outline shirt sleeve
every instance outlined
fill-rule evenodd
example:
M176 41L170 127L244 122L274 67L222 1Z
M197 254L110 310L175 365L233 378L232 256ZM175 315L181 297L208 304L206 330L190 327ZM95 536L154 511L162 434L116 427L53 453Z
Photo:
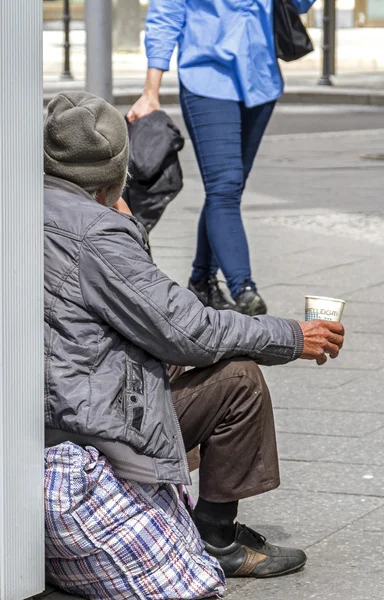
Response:
M185 23L186 4L186 0L150 0L146 21L146 33L145 42L147 59L149 68L156 68L164 71L169 70L169 66L172 55Z
M292 0L293 3L299 14L303 14L308 12L313 5L316 0Z

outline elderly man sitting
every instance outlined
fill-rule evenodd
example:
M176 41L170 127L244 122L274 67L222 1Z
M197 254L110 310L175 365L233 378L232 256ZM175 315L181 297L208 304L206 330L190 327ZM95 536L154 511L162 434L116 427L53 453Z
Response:
M107 458L119 479L146 484L190 484L186 452L199 446L201 455L199 496L194 512L194 521L208 553L217 559L227 576L271 577L302 569L307 557L300 549L281 548L268 543L263 536L236 522L239 500L278 488L279 474L272 407L268 388L258 365L281 365L300 358L325 363L327 354L336 359L343 342L344 329L340 324L317 321L305 323L267 316L250 317L231 311L219 312L203 306L194 294L171 281L151 260L145 236L134 217L112 208L119 201L125 181L128 155L127 130L122 116L105 101L84 92L59 94L50 102L45 127L45 265L46 441L49 448L68 441L80 447L94 447ZM173 368L170 382L167 365L195 367L183 373Z

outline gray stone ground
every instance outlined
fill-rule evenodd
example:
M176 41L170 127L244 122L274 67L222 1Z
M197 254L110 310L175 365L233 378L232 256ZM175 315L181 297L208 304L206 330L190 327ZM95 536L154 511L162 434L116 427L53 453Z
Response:
M269 136L265 139L245 195L243 212L251 250L254 273L272 314L302 319L305 293L342 297L347 301L345 311L346 345L339 359L320 368L304 361L287 366L263 369L273 395L281 463L282 484L279 490L242 502L240 519L278 543L297 545L308 549L308 565L302 573L288 577L265 581L242 580L228 582L229 598L266 598L275 600L349 598L356 600L382 600L384 593L384 401L382 390L384 383L384 274L383 270L384 238L383 201L384 175L383 163L362 160L359 154L383 150L384 131ZM194 157L188 144L184 154L185 188L153 233L152 243L157 264L181 283L186 284L195 245L195 229L203 192Z
M282 600L382 600L384 595L384 399L384 273L383 269L384 235L383 203L384 171L382 162L362 160L359 154L384 151L384 130L271 136L265 138L245 195L243 213L251 250L254 273L272 314L300 319L304 312L305 293L341 297L347 301L345 310L346 344L340 357L321 368L303 361L286 366L263 369L273 396L281 462L282 486L276 491L242 502L240 519L267 536L270 541L306 548L309 562L303 572L286 577L262 581L246 579L233 580L228 583L228 598ZM151 237L155 258L161 268L182 284L186 284L194 251L196 223L203 198L202 186L191 147L188 141L183 156L185 189L168 210Z

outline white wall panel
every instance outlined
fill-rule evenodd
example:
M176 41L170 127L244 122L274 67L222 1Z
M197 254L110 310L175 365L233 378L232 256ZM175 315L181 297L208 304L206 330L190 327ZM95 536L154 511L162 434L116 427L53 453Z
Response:
M21 600L44 589L43 460L43 248L42 75L42 0L0 0L0 600Z

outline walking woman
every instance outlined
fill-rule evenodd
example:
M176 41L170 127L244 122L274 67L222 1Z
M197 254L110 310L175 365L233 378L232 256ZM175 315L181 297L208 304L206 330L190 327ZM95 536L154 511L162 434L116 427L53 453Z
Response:
M180 101L184 119L194 148L204 184L206 197L199 221L196 252L189 287L203 303L217 309L234 308L248 316L267 313L267 306L259 294L251 273L249 251L240 209L242 193L258 149L276 102L283 92L283 83L275 53L273 29L273 5L275 0L150 0L146 30L146 47L148 62L147 80L143 94L128 113L130 122L160 108L159 91L163 72L169 70L169 64L175 45L179 44L179 59ZM219 267L223 272L234 302L229 302L220 289L216 276ZM290 0L300 13L307 12L315 0Z

